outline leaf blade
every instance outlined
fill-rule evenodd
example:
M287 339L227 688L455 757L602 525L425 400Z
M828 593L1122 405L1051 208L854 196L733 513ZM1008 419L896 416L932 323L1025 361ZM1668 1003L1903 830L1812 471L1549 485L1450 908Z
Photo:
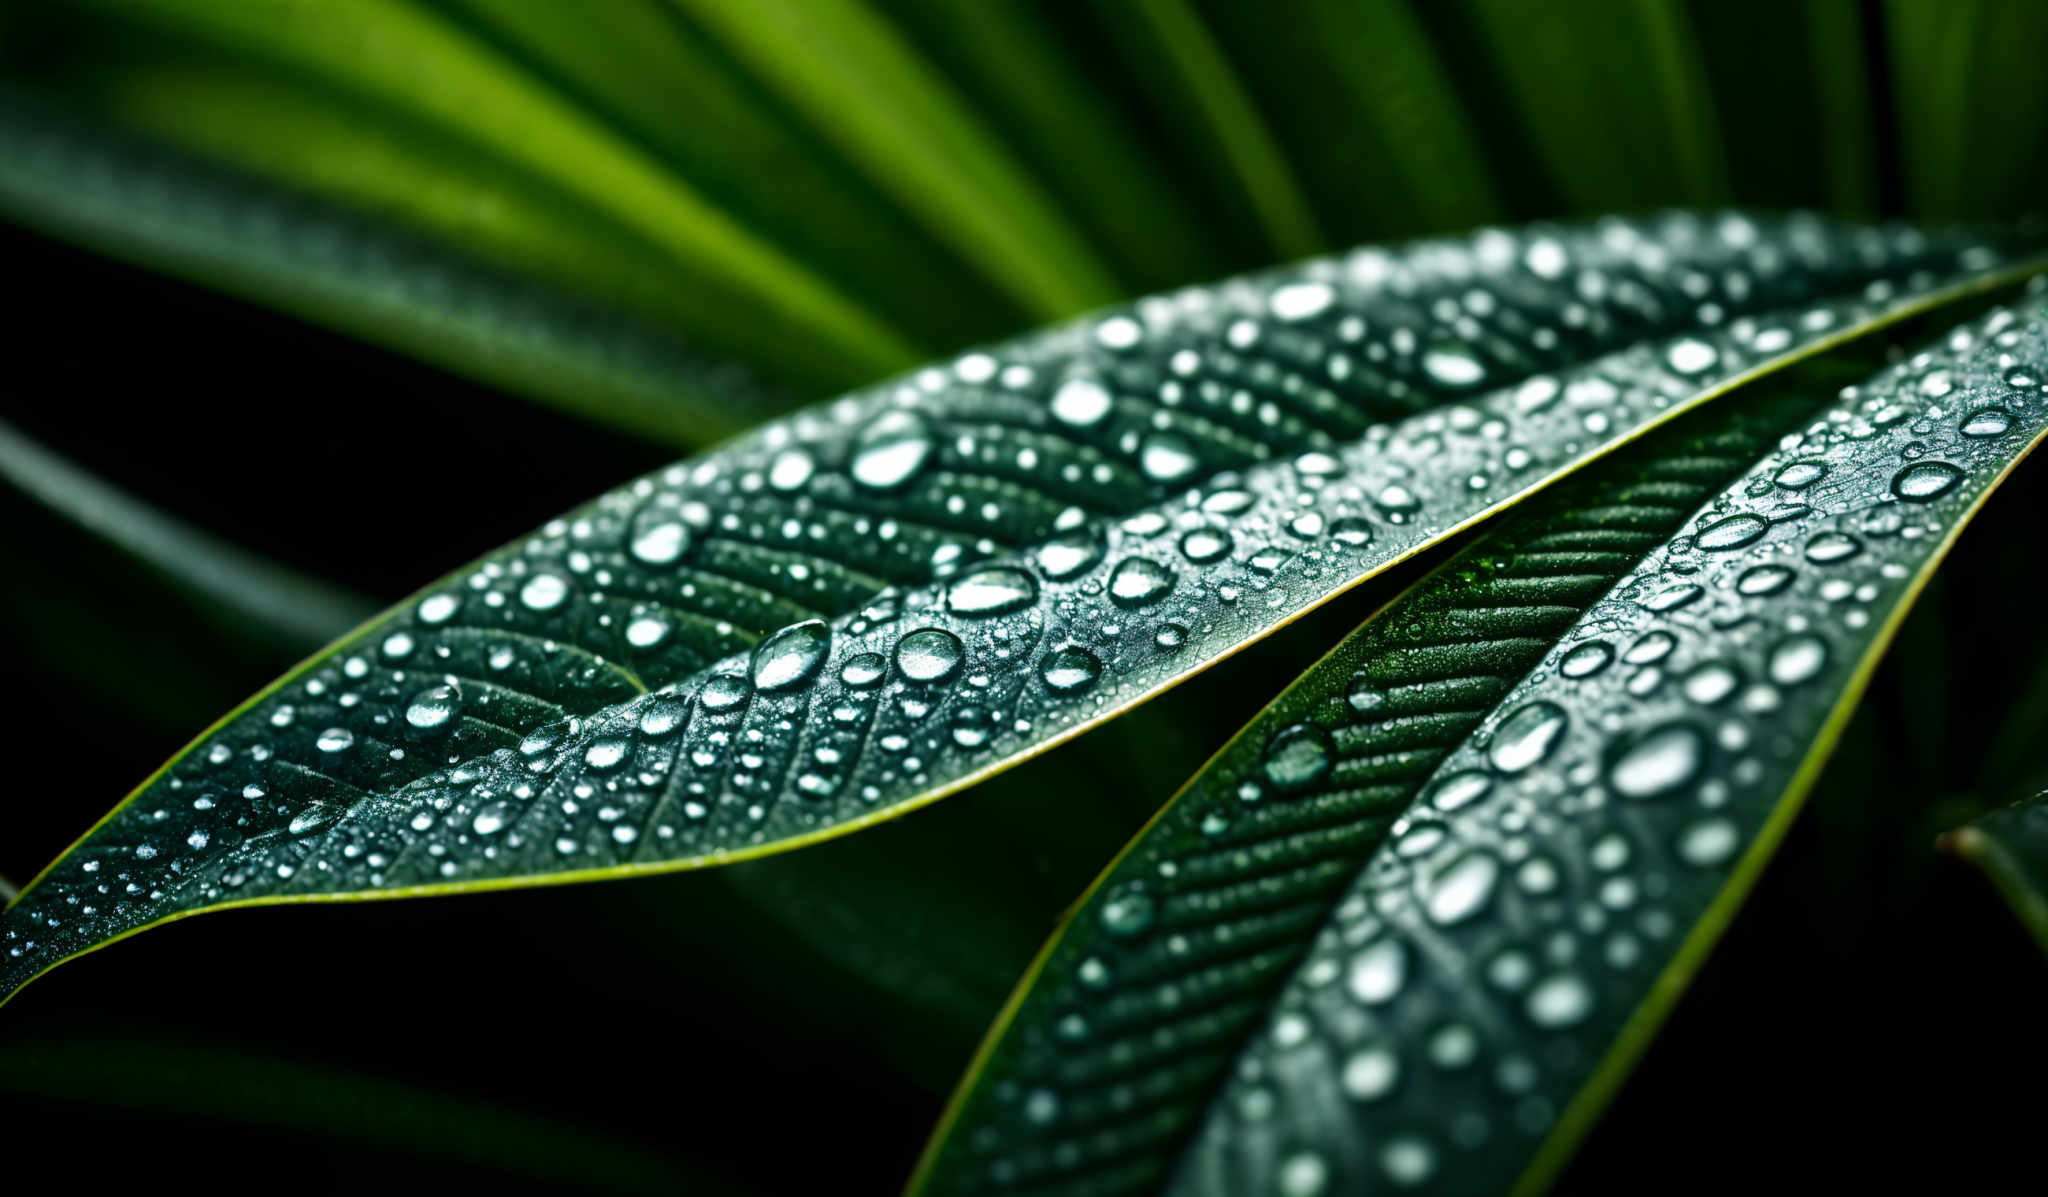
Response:
M1345 1191L1430 1183L1454 1191L1541 1190L1627 1070L1767 859L1907 606L1987 494L2048 432L2039 397L2005 382L2008 363L2048 357L2048 304L2033 298L2022 321L2002 312L1832 404L1748 404L1751 432L1709 452L1697 428L1731 440L1723 412L1703 413L1556 490L1374 617L1229 744L1100 878L1012 997L927 1152L912 1190L957 1193L1065 1184L1119 1191L1225 1192L1314 1181ZM1275 770L1298 770L1320 727L1321 773L1288 790ZM1915 415L1929 455L1900 467L1895 445ZM1774 493L1833 510L1762 519ZM1820 620L1839 584L1857 595L1848 620ZM1992 399L2011 422L1996 436L1982 431ZM1528 631L1539 595L1556 609Z
M0 927L13 986L113 936L200 909L273 902L407 896L612 877L732 862L847 833L931 802L1131 707L1366 578L1745 378L1998 278L2006 258L1978 239L1836 227L1808 218L1673 217L1421 244L1400 255L1374 250L1056 330L802 414L706 457L632 483L430 588L249 701L172 761L23 892ZM1145 397L1175 363L1246 377L1360 338L1368 321L1384 338L1332 356L1325 383L1276 388L1265 412L1216 385L1193 413ZM1728 282L1737 319L1718 332L1694 329L1696 302L1667 272L1674 256ZM1435 295L1470 295L1479 276L1495 288L1493 320L1456 343L1434 340ZM1528 322L1582 287L1565 263L1615 283L1566 329ZM94 900L106 861L126 889ZM1205 478L1216 488L1199 510L1183 488ZM1736 263L1762 269L1767 294Z

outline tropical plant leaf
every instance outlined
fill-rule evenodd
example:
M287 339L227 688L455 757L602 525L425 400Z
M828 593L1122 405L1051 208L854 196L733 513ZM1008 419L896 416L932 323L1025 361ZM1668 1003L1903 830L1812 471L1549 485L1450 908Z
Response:
M2040 794L1990 812L1942 836L1938 842L1944 850L1982 870L2028 931L2048 950L2048 794Z
M437 892L616 876L736 860L843 833L940 797L1134 705L1359 581L1734 383L1975 286L2013 268L1997 244L1972 237L1830 225L1817 219L1673 216L1373 250L1157 300L937 367L776 424L725 449L633 482L437 584L301 667L203 734L21 893L0 930L9 990L66 958L162 920L223 906Z
M1366 623L1229 744L1108 869L1041 956L992 1032L912 1186L924 1192L1357 1192L1420 1186L1456 1193L1542 1187L1610 1096L1774 849L1906 608L1986 495L2048 430L2048 305L2039 286L2019 311L2000 310L1830 401L1796 392L1744 397L1666 429L1538 500Z

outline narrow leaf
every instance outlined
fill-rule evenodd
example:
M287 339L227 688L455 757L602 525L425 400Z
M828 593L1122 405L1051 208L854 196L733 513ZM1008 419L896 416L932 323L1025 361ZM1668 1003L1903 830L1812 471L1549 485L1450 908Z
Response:
M151 566L177 585L282 643L319 644L369 617L374 609L366 600L248 552L155 509L80 468L0 420L0 477L44 506Z
M1041 319L1065 316L1109 302L1119 294L1107 270L1009 150L951 88L882 17L859 0L673 0L718 35L767 82L804 113L883 189L928 223L934 233Z
M1981 869L2027 930L2048 950L2048 792L1989 813L1941 837L1939 844L1945 851Z
M1916 216L1938 219L1955 212L2016 212L2032 210L2039 202L2037 162L2048 135L2048 77L2034 67L2036 48L2048 39L2048 7L1991 0L1963 0L1934 6L1890 1L1881 8L1889 38L1891 73L1897 98L1898 141L1905 170L1908 203Z
M1791 819L1907 607L1985 496L2048 431L2048 307L2038 286L2019 312L2001 310L1831 401L1799 390L1739 399L1668 428L1540 499L1370 620L1230 743L1105 873L1027 976L958 1095L914 1187L931 1192L1381 1192L1424 1185L1450 1193L1542 1188L1604 1104L1733 913Z
M1833 226L1815 219L1675 216L1372 250L1158 300L961 359L793 417L710 455L632 482L426 590L248 702L175 758L22 893L0 931L10 989L61 960L157 922L227 905L442 892L617 876L738 860L841 834L941 797L1134 705L1364 579L1735 383L2006 274L2006 255L1978 238Z

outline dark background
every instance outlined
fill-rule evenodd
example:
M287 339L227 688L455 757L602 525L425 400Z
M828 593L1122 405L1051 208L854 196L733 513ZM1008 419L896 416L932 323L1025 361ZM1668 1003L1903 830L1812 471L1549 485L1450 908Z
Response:
M0 1179L12 1184L54 1162L89 1189L135 1184L333 1191L465 1185L787 1193L889 1191L902 1181L970 1045L875 1021L875 996L730 916L707 878L676 878L421 901L246 910L184 922L64 966L0 1011ZM1811 1185L1854 1191L1922 1182L1970 1190L2033 1164L2039 1104L2024 1097L2048 1064L2048 961L1976 874L1933 853L1936 833L2048 781L2048 642L2041 621L2044 466L2025 467L1986 510L1910 620L1794 832L1689 993L1561 1181L1563 1193ZM358 592L386 601L671 454L306 325L0 225L0 256L12 294L0 418L175 515ZM3 721L8 783L0 800L0 875L23 882L196 731L291 663L294 651L253 640L139 566L8 491L0 499L0 667L17 699ZM1430 561L1347 596L1120 723L944 804L965 811L1029 803L1078 776L1119 801L1082 824L1042 819L1049 842L1015 849L1057 857L1042 927L1136 824L1267 698ZM1806 59L1766 5L1695 5L1734 151L1733 193L1753 204L1818 204L1810 113L1771 107ZM1510 96L1477 72L1459 79L1492 148L1508 214L1534 218L1585 209L1526 160ZM1870 147L1873 204L1887 214L1913 210L1896 144L1881 134ZM1880 44L1844 48L1868 60L1877 129L1895 117ZM1265 264L1261 245L1225 238L1205 250L1228 269ZM420 519L421 492L477 494L458 519ZM1433 34L1454 50L1469 33L1450 10L1424 5ZM1336 239L1421 231L1350 227L1335 219ZM1003 868L963 847L956 871ZM1145 82L1119 80L1133 107Z

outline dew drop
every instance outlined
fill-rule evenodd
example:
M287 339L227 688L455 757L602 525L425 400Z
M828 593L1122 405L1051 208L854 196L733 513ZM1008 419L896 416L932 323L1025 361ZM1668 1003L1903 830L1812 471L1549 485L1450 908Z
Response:
M946 680L961 668L964 658L964 645L954 634L939 628L926 628L911 632L898 641L895 650L895 664L898 672L908 680L921 683L932 683Z
M1807 633L1791 636L1781 641L1771 650L1766 671L1772 681L1782 685L1796 685L1810 680L1820 672L1827 662L1828 652L1826 642L1816 635Z
M1558 668L1564 677L1576 679L1592 676L1607 668L1615 658L1615 652L1611 645L1601 640L1590 640L1575 646L1561 658Z
M1486 375L1485 366L1466 347L1446 342L1432 346L1422 357L1422 368L1431 379L1443 386L1461 389L1472 387L1483 381Z
M822 620L812 619L787 626L773 633L756 646L751 661L752 684L757 691L770 692L795 688L809 682L821 668L831 642L831 630Z
M355 739L353 732L346 728L338 727L330 727L320 733L315 742L316 746L320 751L328 753L338 753L347 750L353 746Z
M1489 775L1479 770L1462 770L1448 775L1432 783L1425 792L1425 800L1443 812L1451 812L1464 807L1479 799L1491 790L1493 782Z
M848 471L856 483L873 490L891 490L905 484L921 470L934 451L935 443L929 423L915 412L898 409L885 412L870 423L861 435Z
M1559 1029L1577 1025L1590 1015L1593 1005L1593 992L1583 979L1573 973L1558 973L1539 981L1529 992L1525 1000L1525 1009L1531 1020L1541 1027Z
M1636 800L1651 800L1671 794L1694 780L1700 772L1705 754L1705 740L1701 733L1687 722L1670 722L1650 729L1627 741L1614 753L1608 768L1608 782L1619 795Z
M1962 479L1961 471L1949 463L1937 461L1920 461L1907 466L1895 475L1891 484L1892 493L1904 500L1919 502L1930 501L1948 492Z
M1567 716L1562 708L1551 702L1538 700L1523 705L1505 717L1495 730L1487 751L1489 762L1504 775L1518 773L1541 761L1555 746L1566 726Z
M751 688L746 678L736 674L717 674L708 680L699 692L698 700L704 710L716 713L732 710L746 703L751 696Z
M1736 590L1744 596L1756 597L1774 594L1784 589L1794 580L1796 573L1792 568L1777 564L1764 564L1747 569L1737 580Z
M1141 607L1160 601L1173 589L1175 578L1171 570L1146 556L1130 556L1121 561L1113 568L1109 581L1109 593L1113 603L1126 608Z
M1769 525L1765 520L1753 514L1741 513L1721 519L1701 530L1695 537L1695 546L1701 550L1710 552L1730 550L1751 544L1763 536Z
M547 612L559 607L568 595L568 583L558 575L544 572L535 575L527 581L520 591L520 602L529 609L538 612Z
M1065 580L1087 570L1100 561L1105 552L1099 530L1090 529L1070 532L1052 538L1038 548L1035 555L1039 568L1052 580Z
M1261 764L1262 774L1281 793L1296 793L1314 785L1329 773L1336 752L1328 730L1314 723L1298 723L1280 731L1269 744Z
M1341 1084L1347 1096L1361 1102L1377 1101L1391 1093L1399 1081L1400 1067L1398 1056L1385 1045L1373 1045L1355 1052L1346 1061L1341 1077Z
M1687 863L1700 868L1714 867L1726 862L1734 853L1739 844L1740 832L1730 819L1716 816L1700 820L1689 825L1678 835L1677 850L1679 857Z
M2000 407L1989 407L1972 412L1960 426L1961 435L1973 438L1987 438L2003 435L2011 428L2012 420L2009 412Z
M1070 427L1083 428L1095 426L1109 415L1113 406L1113 399L1107 390L1093 379L1077 378L1066 381L1054 393L1050 406L1054 418Z
M1775 475L1774 482L1778 487L1796 491L1803 490L1820 480L1827 472L1827 465L1821 461L1803 460L1789 463Z
M1140 446L1139 459L1140 471L1151 481L1164 484L1174 484L1185 480L1195 474L1200 466L1200 462L1189 442L1177 433L1154 431L1146 435Z
M1040 670L1041 678L1049 690L1057 694L1066 695L1084 692L1093 686L1100 677L1102 667L1099 658L1087 648L1077 645L1067 645L1049 652L1043 660Z
M1156 903L1140 883L1127 882L1110 890L1097 915L1104 929L1114 936L1127 937L1141 934L1151 926L1156 914Z
M1455 925L1472 917L1484 909L1494 893L1500 872L1499 860L1487 853L1474 851L1460 857L1441 870L1431 881L1423 906L1431 921L1441 926Z
M1849 534L1834 530L1818 532L1809 539L1805 547L1805 555L1808 561L1817 564L1834 564L1858 555L1862 548L1861 542Z
M947 589L947 609L957 614L974 617L984 617L1007 613L1028 606L1036 600L1038 591L1036 581L1023 570L1008 566L993 566L968 573L957 580Z
M1179 543L1180 550L1189 560L1198 563L1211 562L1229 554L1232 548L1232 539L1228 533L1219 529L1197 528L1185 533Z
M690 546L689 530L676 514L669 510L649 506L637 514L629 530L628 550L635 559L650 566L667 566L679 560Z
M1381 1005L1397 995L1405 981L1407 961L1405 944L1398 939L1383 937L1367 945L1354 956L1348 969L1346 986L1355 999L1368 1005Z
M460 688L453 683L445 683L424 689L415 694L406 709L404 717L407 724L417 730L430 731L442 728L452 720L461 708L462 700Z
M855 689L866 689L879 683L887 675L887 659L877 652L862 652L847 659L843 665L840 675L842 683Z
M1690 376L1699 374L1713 367L1719 359L1719 354L1713 346L1694 338L1683 338L1673 343L1666 352L1666 360L1671 369L1682 375Z

